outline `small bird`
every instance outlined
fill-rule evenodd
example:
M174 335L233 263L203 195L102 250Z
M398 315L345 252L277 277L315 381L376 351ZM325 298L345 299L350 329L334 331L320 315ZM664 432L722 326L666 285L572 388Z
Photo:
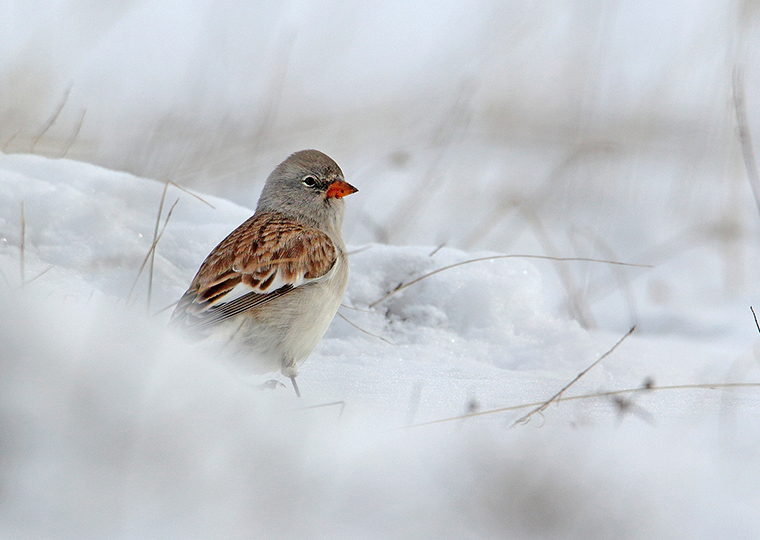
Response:
M347 285L349 271L348 258L341 231L345 204L342 198L359 190L345 181L343 173L337 163L323 153L315 150L303 150L293 154L275 168L267 179L253 215L230 234L210 252L174 310L170 324L205 337L212 335L222 336L226 346L232 344L234 355L251 357L247 364L254 372L265 373L278 370L291 380L298 398L300 393L296 380L298 364L306 359L323 336L339 307Z

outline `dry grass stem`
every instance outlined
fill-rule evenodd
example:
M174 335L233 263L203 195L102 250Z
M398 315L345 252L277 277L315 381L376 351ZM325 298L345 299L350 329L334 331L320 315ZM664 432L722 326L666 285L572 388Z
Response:
M296 37L295 33L291 32L286 35L280 45L277 54L277 61L274 63L275 69L265 100L263 110L263 117L260 122L258 128L253 136L253 147L250 151L255 151L266 138L267 134L275 123L279 111L288 71L292 57L292 52Z
M198 195L194 193L180 185L172 181L169 181L170 184L191 196L215 210L217 209L210 203Z
M446 185L442 180L445 176L444 166L446 159L450 159L452 147L463 138L465 131L471 120L472 114L471 102L479 84L477 79L470 77L465 77L460 84L455 94L453 102L441 122L434 131L432 145L438 149L425 173L407 197L398 206L394 213L387 221L384 237L377 238L387 244L396 237L399 232L407 227L414 216L426 202L431 200L434 193Z
M175 301L153 313L152 316L156 316L174 307L178 304L178 301Z
M28 284L32 282L33 282L47 273L55 267L55 265L50 265L50 266L38 274L34 277L24 282L24 284Z
M3 147L3 152L7 152L8 147L14 139L18 136L18 132L16 132L6 141Z
M373 245L368 245L358 248L357 248L348 252L347 255L350 256L372 249Z
M66 145L60 157L62 158L66 157L66 156L76 141L80 132L86 113L86 109L83 109L78 120L73 133Z
M170 181L167 180L164 185L154 228L154 233L152 242L154 246L157 241L157 237L162 213L166 195ZM148 289L146 309L149 313L152 294L152 288L155 254L155 249L152 249L150 253L149 275L148 284Z
M345 321L352 326L363 333L379 339L391 345L395 345L395 344L383 337L379 335L370 332L362 328L351 321L339 312L336 314L341 317Z
M736 65L733 74L733 99L738 129L738 133L747 174L759 212L760 212L760 178L755 157L749 125L747 118L746 109L744 87L744 78L742 69Z
M25 279L25 233L26 227L25 218L24 203L25 202L21 201L20 206L20 255L19 264L20 278L21 286L23 286Z
M582 371L571 381L549 399L536 407L532 410L514 422L511 427L527 423L534 414L542 412L549 407L550 404L560 399L563 393L579 380L593 368L610 355L611 355L620 344L635 331L636 326L634 324L630 329L622 338L606 352L590 365Z
M160 232L155 239L152 244L142 263L134 282L129 291L127 298L127 303L128 303L140 277L151 255L154 251L164 232L175 207L179 201L179 197L171 207L164 222L164 224Z
M588 302L577 285L568 265L555 264L555 269L566 292L569 306L572 317L578 321L582 327L588 329L597 327ZM529 204L523 204L520 208L524 218L531 226L544 251L555 258L559 252L547 233L538 215Z
M508 255L499 255L472 259L449 265L438 269L423 275L411 281L401 284L381 298L370 304L368 307L372 308L384 301L398 292L418 282L441 272L457 267L468 264L490 260L513 258L520 258L537 259L557 261L575 261L599 263L642 268L651 268L651 266L640 264L598 259L578 257L557 257L537 255L531 255L512 254Z
M530 205L535 213L550 199L552 194L559 191L565 179L567 170L589 156L613 154L616 150L615 146L596 143L577 146L546 176L541 184L531 193L524 197L511 191L504 194L496 207L471 234L464 242L464 248L471 248L492 232L502 221L508 215L525 204ZM511 245L517 236L521 234L526 225L525 220L519 220L514 216L514 222L503 228L504 234L508 231L511 238L504 243L500 244L502 247Z
M340 307L364 313L376 313L374 310L357 308L353 306L341 303Z
M611 292L618 292L626 304L628 312L629 320L632 325L638 319L635 296L631 288L631 281L628 274L619 266L611 267L612 282L611 286L606 286L598 280L589 285L585 290L586 298L590 301L601 296L605 296ZM611 260L617 259L617 255L609 244L606 243L599 235L586 231L579 231L590 241L595 251L604 257ZM570 241L577 253L581 251L573 234L574 230L570 230Z
M37 144L57 120L64 107L68 100L71 89L74 83L70 83L66 89L53 114L43 126L42 130L33 138L29 153L33 153Z
M580 400L604 398L644 392L685 390L707 389L711 390L718 389L743 388L760 388L760 383L718 383L714 384L693 384L677 385L655 386L645 386L612 391L584 394L561 398L563 403L567 402ZM484 411L476 412L459 416L425 422L403 427L397 429L402 429L413 428L461 420L474 417L514 411L543 405L544 402L534 402Z
M427 256L432 257L446 245L446 242L443 242L434 249L434 250Z

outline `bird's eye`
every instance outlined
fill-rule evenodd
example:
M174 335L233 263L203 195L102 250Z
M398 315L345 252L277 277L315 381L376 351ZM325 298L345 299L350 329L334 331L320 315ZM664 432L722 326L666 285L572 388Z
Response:
M302 183L306 186L311 188L316 186L317 182L316 178L310 175L308 176L307 176L302 179Z

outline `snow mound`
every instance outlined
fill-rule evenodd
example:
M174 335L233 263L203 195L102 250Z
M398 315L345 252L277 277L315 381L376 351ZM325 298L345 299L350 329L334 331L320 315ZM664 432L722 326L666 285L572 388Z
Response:
M352 278L347 295L355 307L366 310L370 304L384 315L384 330L393 341L404 344L465 343L466 347L459 350L461 356L508 369L533 369L549 366L574 365L589 352L587 335L575 322L559 319L549 314L544 306L541 276L529 261L517 259L504 259L502 255L491 253L468 254L458 250L373 245L352 257ZM380 302L375 303L398 287L429 275ZM362 320L372 327L371 316ZM572 347L565 346L571 341L576 344Z

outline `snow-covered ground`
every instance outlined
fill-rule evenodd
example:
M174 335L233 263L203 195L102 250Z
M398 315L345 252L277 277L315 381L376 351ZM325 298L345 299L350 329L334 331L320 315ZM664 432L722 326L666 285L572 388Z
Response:
M574 396L654 386L760 383L760 337L748 306L760 307L760 217L743 162L731 99L733 68L743 66L750 129L760 138L753 10L746 2L538 2L420 3L412 10L406 2L254 4L240 1L44 2L0 2L0 390L0 535L4 538L757 538L760 532L760 387L664 389L570 400ZM169 313L211 247L250 215L266 174L292 151L314 146L335 158L359 192L348 199L344 234L351 250L351 277L343 306L325 338L299 372L300 401L289 388L258 392L250 379L165 331ZM517 426L514 421L563 387L614 345L635 323L636 331L543 412ZM154 262L146 264L166 179L190 189L167 186ZM643 266L500 256L507 254L604 259ZM399 285L449 265L485 257L502 257L451 267L383 298Z
M398 284L444 266L486 254L428 247L363 246L352 257L352 275L342 314L373 337L339 319L301 371L302 401L288 389L260 393L241 375L201 355L164 331L169 306L183 291L207 250L251 212L226 200L204 195L205 203L171 186L166 200L179 199L157 249L149 311L146 273L128 295L151 243L162 184L76 162L31 156L3 156L0 162L3 296L0 331L2 437L2 526L5 536L264 538L575 537L751 537L759 528L760 467L759 389L664 391L634 396L625 414L609 397L556 404L524 426L509 427L526 409L412 428L416 424L547 399L621 337L610 331L589 331L547 306L540 262L522 259L485 260L438 273L369 308ZM743 304L733 323L746 331L712 328L717 335L644 335L632 337L570 390L567 395L639 387L648 376L659 385L758 381L758 362L751 348L756 339ZM20 202L25 216L24 287L20 288ZM727 346L724 334L744 335L743 343Z

